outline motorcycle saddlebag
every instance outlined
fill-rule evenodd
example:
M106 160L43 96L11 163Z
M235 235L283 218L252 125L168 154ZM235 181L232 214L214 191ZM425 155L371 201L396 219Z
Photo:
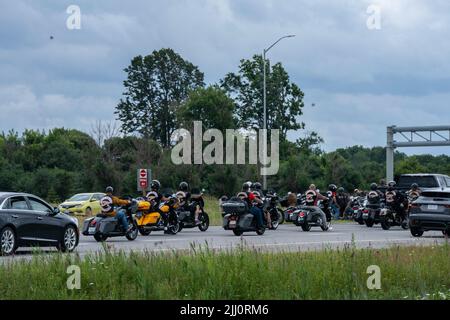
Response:
M239 218L239 222L238 223L240 228L245 229L250 227L253 219L254 219L254 216L251 214L244 214Z
M237 201L227 201L222 203L222 208L223 210L222 215L231 214L235 214L240 215L245 213L248 212L248 208L247 204L243 201L235 200Z
M152 225L157 223L159 218L160 218L160 214L158 212L155 212L151 213L144 215L137 219L137 222L138 226Z
M117 226L118 222L114 217L109 217L111 218L106 218L100 221L99 224L98 231L103 234L105 234L110 233L115 231Z
M82 230L82 234L84 235L88 235L88 231L90 222L95 218L91 218L89 219L84 220Z

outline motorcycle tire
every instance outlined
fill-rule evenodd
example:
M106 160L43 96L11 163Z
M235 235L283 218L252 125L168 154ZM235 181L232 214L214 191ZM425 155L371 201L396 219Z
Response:
M311 226L308 224L302 224L301 227L304 232L309 232L311 230Z
M203 213L200 219L200 225L198 225L198 227L201 232L206 232L209 227L209 217L207 213Z
M412 236L417 237L421 237L424 233L424 231L418 228L411 228L410 231L412 235Z
M138 238L139 231L137 227L135 225L133 229L133 230L127 233L125 236L127 239L127 240L132 241L136 240L137 236Z
M243 232L239 230L233 229L233 232L235 236L240 236L244 233Z
M260 228L260 229L256 231L257 235L261 236L262 235L265 233L265 228Z
M381 226L383 230L389 230L391 227L391 225L389 221L387 220L385 220L381 222Z
M278 214L279 214L279 218L278 223L279 225L284 224L285 220L284 213L281 209L277 208Z
M321 225L321 227L322 231L327 232L325 231L329 231L329 227L328 222L325 226Z
M372 228L374 224L374 221L372 220L365 220L365 224L368 228Z
M94 234L94 239L98 242L102 242L106 241L108 237L106 235L100 234Z

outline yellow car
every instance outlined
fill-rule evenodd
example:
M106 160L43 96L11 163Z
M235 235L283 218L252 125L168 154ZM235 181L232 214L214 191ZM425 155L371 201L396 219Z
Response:
M59 210L64 213L77 215L84 216L90 216L98 214L101 210L100 203L100 199L106 195L103 193L80 193L82 194L77 194L73 196L69 199L59 205Z

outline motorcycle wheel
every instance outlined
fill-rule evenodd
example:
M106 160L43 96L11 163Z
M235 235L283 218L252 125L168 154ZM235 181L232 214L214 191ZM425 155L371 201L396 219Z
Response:
M142 229L140 227L139 232L142 236L147 236L151 234L151 230L148 230Z
M306 223L307 224L302 224L301 227L304 232L309 232L311 230L311 226L310 225Z
M96 233L98 234L94 234L94 239L98 242L102 242L106 241L108 237L106 235L100 234Z
M209 227L209 217L207 213L203 213L200 219L201 222L199 226L198 227L200 231L205 232Z
M401 227L405 230L408 230L409 228L409 222L406 220L401 223Z
M240 230L233 229L233 232L235 236L240 236L244 233Z
M390 224L389 220L384 220L381 222L381 226L383 230L389 230L391 228L391 224Z
M372 220L365 220L365 223L368 228L372 228L374 224L374 221Z
M412 236L417 237L421 237L423 235L424 231L418 228L411 228L410 231L412 235Z
M325 226L321 225L321 227L322 231L327 232L325 231L329 231L330 223L327 223Z
M257 235L261 236L262 235L265 233L265 228L263 227L264 228L260 228L260 229L256 231Z
M125 235L127 239L127 240L132 241L133 241L137 238L139 231L137 227L135 225L133 229L131 232L129 232Z
M283 211L281 209L277 208L277 209L279 216L278 224L280 225L284 223L285 221L285 219Z
M182 226L181 228L179 221L178 223L178 220L175 224L171 225L168 226L168 228L167 233L170 234L175 235L180 231L181 231Z

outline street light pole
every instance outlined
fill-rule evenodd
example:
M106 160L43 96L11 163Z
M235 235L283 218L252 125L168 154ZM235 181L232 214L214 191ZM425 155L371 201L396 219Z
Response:
M280 38L270 46L266 49L263 50L263 107L264 119L263 128L267 135L267 102L266 81L266 53L282 40L286 38L296 37L294 36L296 35L287 35ZM267 144L268 140L266 134L266 138L263 145L263 156L264 158L263 165L266 166L267 148ZM263 174L263 190L267 190L267 175Z

